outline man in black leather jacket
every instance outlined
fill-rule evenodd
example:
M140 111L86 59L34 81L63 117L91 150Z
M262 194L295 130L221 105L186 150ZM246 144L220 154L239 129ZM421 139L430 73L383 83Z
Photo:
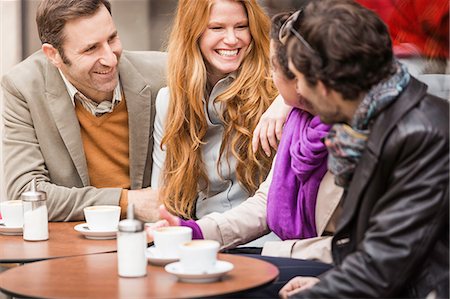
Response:
M449 298L449 105L447 101L428 94L426 85L413 78L405 68L393 58L390 38L386 27L375 14L352 1L342 0L315 0L286 22L280 33L280 39L287 43L291 71L297 76L297 91L310 102L323 121L334 124L325 142L329 150L329 169L336 175L336 183L344 187L342 215L332 242L332 250L335 267L318 278L296 277L283 287L279 295L284 298L359 298L376 297Z

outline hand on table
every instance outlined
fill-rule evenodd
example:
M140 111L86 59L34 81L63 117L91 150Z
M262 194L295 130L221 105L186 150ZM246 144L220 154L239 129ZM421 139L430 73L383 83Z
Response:
M286 299L294 294L312 287L313 286L320 281L318 278L314 277L307 277L297 276L290 280L287 284L283 286L279 292L279 294L280 298L285 299Z
M134 203L135 217L140 220L146 222L156 222L159 218L159 213L158 208L159 204L158 199L158 189L154 189L150 188L146 188L138 190L128 190L128 204Z
M291 107L285 104L283 98L279 95L262 115L260 120L257 125L253 133L252 143L253 151L256 152L258 148L260 141L262 148L269 158L271 154L271 147L277 150L278 143L282 136L283 126L288 115L291 109Z

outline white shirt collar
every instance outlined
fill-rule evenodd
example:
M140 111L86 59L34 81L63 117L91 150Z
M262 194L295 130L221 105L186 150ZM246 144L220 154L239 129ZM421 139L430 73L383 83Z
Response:
M60 69L58 69L59 72L65 84L67 90L71 99L73 105L75 106L74 97L77 92L79 92L75 87L74 85L69 82ZM114 90L113 97L113 103L115 99L116 100L119 102L121 101L121 97L122 97L121 91L120 80L119 80L117 85Z

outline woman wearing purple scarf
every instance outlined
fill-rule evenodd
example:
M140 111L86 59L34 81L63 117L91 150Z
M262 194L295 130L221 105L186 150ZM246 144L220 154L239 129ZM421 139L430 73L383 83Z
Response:
M312 238L317 236L315 216L317 195L320 184L327 170L327 150L321 139L328 134L330 127L321 123L318 116L313 117L310 113L294 107L291 112L285 124L274 167L274 175L269 189L267 207L267 221L270 229L274 232L283 240Z
M260 292L251 295L258 296L277 296L278 289L294 275L298 275L300 267L305 275L319 275L331 267L321 263L296 259L318 260L331 264L331 236L334 231L339 201L343 190L334 184L334 178L327 170L327 149L322 141L331 127L321 123L318 117L312 115L312 109L295 91L295 77L288 69L285 47L279 42L278 35L279 29L291 14L278 14L272 20L271 43L271 62L273 70L272 77L286 104L293 107L286 121L275 161L267 178L255 195L236 207L224 213L213 213L195 221L186 221L171 215L163 207L160 212L163 219L157 226L172 225L190 226L193 230L193 238L218 240L222 246L222 250L232 248L253 240L272 231L283 241L266 242L262 251L263 258L277 265L280 270L280 276L276 283ZM238 294L244 298L249 294Z

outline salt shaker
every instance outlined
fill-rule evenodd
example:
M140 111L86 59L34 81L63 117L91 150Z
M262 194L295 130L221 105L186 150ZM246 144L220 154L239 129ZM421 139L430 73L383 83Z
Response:
M23 239L27 241L39 241L48 240L49 236L48 231L48 212L46 202L47 197L45 192L36 190L36 182L34 178L31 183L30 190L22 193L21 197L23 204L24 219L23 232Z
M139 277L147 275L147 261L145 252L147 247L146 236L143 224L141 221L134 219L134 208L133 204L129 204L127 210L127 219L120 221L118 226L117 241L118 263L118 274L122 277Z

